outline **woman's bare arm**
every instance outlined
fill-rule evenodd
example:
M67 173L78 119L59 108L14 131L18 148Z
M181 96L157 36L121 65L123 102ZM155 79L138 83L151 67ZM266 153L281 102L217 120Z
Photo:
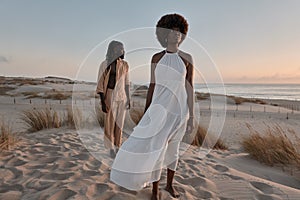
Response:
M187 66L186 83L185 85L187 93L187 100L189 111L189 116L192 117L194 116L194 86L193 82L194 76L194 69L193 60L191 55L187 55L186 57L187 63L188 61Z
M154 57L153 55L151 62L151 70L150 79L150 83L147 94L146 104L144 112L146 112L152 101L152 98L155 86L155 72L154 74L155 70L156 64L154 61Z
M151 60L151 66L150 83L149 88L147 94L146 104L144 112L146 112L152 101L153 94L155 87L155 71L156 65L160 59L161 59L164 54L164 52L159 52L161 53L158 53L154 55L153 56Z

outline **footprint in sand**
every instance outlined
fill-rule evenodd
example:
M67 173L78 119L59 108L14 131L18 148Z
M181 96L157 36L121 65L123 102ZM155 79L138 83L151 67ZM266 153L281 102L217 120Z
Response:
M108 190L109 186L106 184L100 183L96 183L98 184L93 184L89 186L88 185L87 192L88 196L92 196L93 197L98 196L102 194Z
M197 197L203 199L214 199L214 196L212 192L207 191L202 188L201 188L197 190Z
M255 196L255 199L260 200L281 200L282 198L274 196L271 196L263 194L259 194Z
M34 169L32 170L37 169L43 169L45 166L45 164L32 164L30 163L24 166L26 167L24 168L29 169Z
M11 172L15 175L14 176L13 178L17 180L18 179L21 177L23 177L23 171L17 169L13 167L9 167L5 169L12 171Z
M73 162L75 161L72 161L60 160L58 163L59 168L62 169L68 169L73 168L77 166L79 166Z
M88 160L90 155L89 154L88 152L83 152L85 153L81 153L77 155L71 156L74 158L81 160Z
M15 157L13 158L8 161L6 165L9 166L15 166L13 167L17 166L20 166L26 164L27 162L18 158L19 157Z
M200 161L195 160L187 159L186 160L182 160L183 162L188 164L191 165L195 165Z
M39 191L45 190L47 188L52 187L50 186L54 185L55 182L42 181L35 179L33 180L32 180L27 183L26 183L25 187L31 189L33 189Z
M9 180L13 179L15 176L15 174L11 171L8 169L2 169L1 167L0 172L0 182L7 182Z
M250 184L258 190L264 193L265 194L274 194L274 190L273 187L267 184L260 182L250 182Z
M57 152L61 151L61 147L59 146L54 146L50 145L46 146L47 145L40 147L40 151L41 150L44 152Z
M81 173L82 176L85 177L89 177L99 175L99 172L98 171L88 170L82 170Z
M259 200L273 200L282 199L280 196L283 195L282 191L278 190L267 184L266 183L258 182L252 181L254 182L250 182L251 185L258 190L264 194L258 194L254 197ZM276 195L280 195L278 196Z
M13 200L17 200L21 199L22 195L22 193L18 191L10 191L0 194L0 199L7 200L5 199Z
M98 170L102 164L101 161L97 160L93 158L91 158L87 161L86 161L84 165L88 166L86 167L89 168L91 170Z
M32 147L32 149L28 150L26 151L28 152L24 152L28 154L26 155L36 155L36 156L40 155L44 155L43 149L39 147Z
M211 167L213 167L213 168L219 172L226 172L230 169L228 167L221 165L216 165Z
M64 190L60 190L50 197L48 200L65 200L70 198L77 194L77 193L72 190L68 189L62 189Z
M194 178L189 178L179 180L181 179L177 178L179 179L175 179L180 183L189 185L193 187L203 186L201 187L215 188L215 184L211 181L205 178L199 177L192 177Z
M52 180L65 180L73 176L75 174L73 173L61 173L63 174L55 173L50 173L48 174L47 174L40 178L43 178L41 179Z
M45 157L43 158L42 158L39 160L41 164L42 163L53 163L61 157Z
M94 166L87 163L84 163L83 168L85 170L90 170L97 171L99 168L99 166Z
M77 148L82 149L82 146L80 142L78 140L77 143L69 142L69 144L72 149L76 149Z
M225 175L234 180L244 180L244 178L237 176L229 174L226 173Z
M220 200L235 200L233 198L221 197L220 196Z
M24 187L23 186L19 184L9 185L5 184L1 184L0 190L0 194L3 193L9 192L12 191L18 191L22 192L24 189Z
M210 163L214 163L214 164L218 162L212 159L208 159L208 160Z

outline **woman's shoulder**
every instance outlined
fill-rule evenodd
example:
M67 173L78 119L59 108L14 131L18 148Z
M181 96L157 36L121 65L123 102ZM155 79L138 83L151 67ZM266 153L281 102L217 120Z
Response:
M165 50L162 51L157 53L155 53L152 57L152 63L158 63L158 61L162 58L165 53Z
M181 50L178 52L178 55L186 59L192 59L192 58L191 54L188 53Z
M188 53L180 50L178 53L178 54L186 63L190 64L194 63L193 62L192 56Z

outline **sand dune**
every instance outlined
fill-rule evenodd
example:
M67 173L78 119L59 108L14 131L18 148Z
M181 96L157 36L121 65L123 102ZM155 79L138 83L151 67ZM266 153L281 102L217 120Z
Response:
M137 192L126 190L110 182L109 177L110 168L108 165L111 161L104 147L98 149L97 153L101 153L102 160L97 160L88 152L75 131L62 128L30 133L24 135L24 142L12 151L1 153L0 169L1 175L0 199L111 199L146 199L151 197L151 188L149 187ZM228 151L224 152L217 151L213 151L207 156L202 159L198 156L200 152L196 149L190 149L180 160L175 179L175 186L181 194L181 199L299 199L300 195L300 181L295 177L289 175L281 171L256 163L245 156ZM161 193L162 199L172 199L168 193L162 189L166 181L166 174L164 169L161 184ZM103 134L100 129L97 134ZM273 177L273 181L268 179ZM99 138L99 147L101 142Z
M20 142L13 149L0 152L0 199L24 199L28 200L37 199L63 200L68 199L88 200L97 199L101 200L112 199L149 199L151 195L151 187L149 186L140 191L130 191L116 185L109 180L110 166L113 161L109 156L109 152L104 148L102 140L103 131L99 128L78 131L67 128L52 129L31 133L26 132L26 128L20 119L20 113L24 110L42 108L46 106L59 110L65 110L71 103L70 99L65 100L61 103L57 100L48 100L45 104L45 99L40 98L32 99L31 105L21 92L32 91L32 86L23 85L21 89L16 83L10 80L14 89L9 89L8 94L0 95L0 113L3 119L13 122L13 130L21 133ZM282 107L269 104L263 105L251 103L244 103L237 106L228 101L225 122L220 137L230 149L226 151L213 150L207 155L203 156L203 149L191 148L180 158L174 184L181 195L180 199L215 199L226 200L232 199L236 200L247 199L269 200L284 199L300 199L300 172L279 166L273 167L266 166L250 158L241 148L241 139L249 134L245 124L247 122L257 129L262 131L267 125L278 124L285 129L300 130L300 111L291 110L290 106L293 102L287 101L277 101ZM199 104L201 112L198 116L200 124L205 127L211 121L210 100L202 100ZM41 85L35 85L39 92L49 91L49 87L58 91L68 91L72 89L72 85L67 83L63 84L54 82L59 80L53 79L54 83L48 83ZM166 182L166 171L164 169L160 185L161 191L161 199L174 199L163 189ZM77 101L78 108L82 110L90 109L92 100ZM86 84L78 88L88 97L95 86ZM135 106L143 106L144 99L136 95L133 99ZM294 102L296 108L299 102ZM16 103L12 102L16 98Z

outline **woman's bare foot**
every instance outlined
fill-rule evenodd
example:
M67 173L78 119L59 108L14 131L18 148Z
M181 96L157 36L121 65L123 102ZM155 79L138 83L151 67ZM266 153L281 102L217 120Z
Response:
M159 194L161 193L157 192L159 193L152 192L151 200L159 200L160 199L160 195Z
M159 181L156 181L151 184L153 184L152 193L151 200L159 200L160 198L159 186L158 188L159 184Z
M180 194L175 190L173 186L168 186L164 189L167 191L171 194L172 197L176 198L180 197Z

